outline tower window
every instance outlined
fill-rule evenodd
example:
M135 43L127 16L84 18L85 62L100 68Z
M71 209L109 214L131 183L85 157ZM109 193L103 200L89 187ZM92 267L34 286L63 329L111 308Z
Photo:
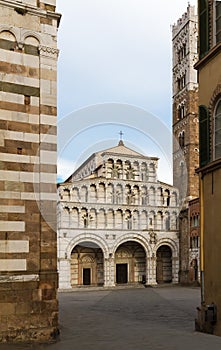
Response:
M182 115L181 108L181 106L179 106L178 109L178 120L180 120Z
M185 145L185 133L183 130L179 135L179 144L182 149Z
M31 97L27 95L25 95L24 98L24 104L26 105L30 105L31 101Z

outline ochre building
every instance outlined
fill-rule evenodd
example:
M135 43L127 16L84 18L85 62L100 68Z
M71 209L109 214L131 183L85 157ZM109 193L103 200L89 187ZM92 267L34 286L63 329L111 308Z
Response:
M58 185L59 200L58 205L58 247L59 289L66 289L87 286L99 286L110 287L123 284L142 284L152 285L164 283L178 283L179 255L178 219L178 190L174 187L158 180L157 175L158 158L145 156L125 146L122 139L117 146L93 154L64 182Z
M56 0L36 0L6 1L0 0L0 181L0 337L0 342L51 341L55 339L58 332L57 271L56 214L56 127L57 103L56 99L57 85L57 60L58 54L56 37L60 16L55 12Z

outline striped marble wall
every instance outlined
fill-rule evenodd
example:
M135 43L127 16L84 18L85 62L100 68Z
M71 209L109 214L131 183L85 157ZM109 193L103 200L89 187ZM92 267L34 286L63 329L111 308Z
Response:
M57 271L56 258L57 254L56 239L56 160L57 84L57 60L58 54L56 38L60 15L55 12L56 0L42 1L31 0L23 1L0 1L1 22L0 27L0 310L0 321L1 325L0 336L0 341L49 340L57 333L57 323L58 311L56 295L57 281ZM7 289L7 301L5 295Z

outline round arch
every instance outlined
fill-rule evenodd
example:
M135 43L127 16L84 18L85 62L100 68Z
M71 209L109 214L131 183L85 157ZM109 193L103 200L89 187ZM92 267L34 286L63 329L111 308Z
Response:
M66 250L67 258L70 259L71 257L72 249L73 251L74 247L81 243L86 241L88 242L92 242L98 245L101 249L105 258L108 254L108 247L106 243L102 238L97 235L84 233L85 234L81 234L72 239L67 246Z
M3 32L7 32L13 36L14 37L14 41L17 42L18 40L18 31L17 31L13 28L6 26L0 26L0 37Z
M26 42L24 41L30 37L31 37L35 38L38 42L40 44L38 45L43 44L42 41L42 39L40 35L39 34L32 31L25 31L22 35L22 42Z
M169 238L166 238L159 240L156 245L154 251L154 255L156 258L156 282L159 283L177 283L178 281L178 272L179 268L178 253L178 245L176 242Z
M122 236L116 243L117 243L114 247L114 256L113 254L114 262L114 280L117 285L126 283L133 284L141 283L146 284L147 278L149 275L149 270L148 253L149 249L147 246L147 242L144 242L144 240L131 234Z
M140 235L135 235L132 233L128 233L118 238L114 244L112 254L114 255L120 245L129 241L135 242L139 244L144 248L146 255L146 256L150 256L151 253L152 255L152 250L147 240L144 236Z
M164 239L160 239L157 243L154 249L154 253L156 256L157 251L162 245L166 245L169 246L172 252L174 258L177 257L178 257L178 247L176 242L169 238L162 238Z

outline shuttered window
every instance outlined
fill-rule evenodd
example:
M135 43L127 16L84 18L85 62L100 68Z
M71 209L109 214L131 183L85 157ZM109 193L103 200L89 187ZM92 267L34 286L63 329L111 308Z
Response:
M200 58L202 58L208 52L209 48L209 25L208 6L208 1L206 0L199 0L199 29L200 41L199 39L200 47Z
M216 1L216 43L221 42L221 1Z
M209 122L209 115L207 107L201 105L200 107L199 105L199 138L200 158L200 167L202 167L206 165L210 160L210 141Z
M221 99L220 99L217 104L215 111L214 122L214 129L215 127L214 134L214 158L216 159L221 158Z

